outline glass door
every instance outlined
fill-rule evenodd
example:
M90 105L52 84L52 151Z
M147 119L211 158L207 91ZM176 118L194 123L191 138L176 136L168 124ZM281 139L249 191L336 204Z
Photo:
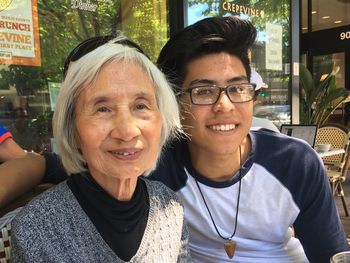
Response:
M321 55L317 55L313 56L312 69L314 79L320 81L326 78L332 71L335 76L336 88L345 88L345 52L341 52L339 53L333 53ZM345 109L348 108L350 109L350 103L345 101L345 102L341 104L338 108L334 110L334 113L330 117L328 122L337 123L346 125L350 116L350 111L349 112L349 116L346 116ZM336 106L337 102L332 103L333 108L328 110L333 110Z
M323 55L313 56L313 74L315 79L317 79L321 80L326 77L326 75L332 72L333 71L337 71L336 75L336 86L339 87L345 87L345 52L340 52L342 53L334 53Z

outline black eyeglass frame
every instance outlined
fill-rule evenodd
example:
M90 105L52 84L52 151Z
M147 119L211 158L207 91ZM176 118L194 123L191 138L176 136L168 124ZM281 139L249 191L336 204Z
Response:
M213 105L217 103L220 98L222 92L225 92L226 95L232 103L243 103L248 102L254 99L255 97L255 92L256 84L254 83L240 83L236 84L230 84L226 86L210 85L202 85L194 87L184 88L177 88L178 91L177 96L181 95L185 93L189 93L190 95L191 103L195 105ZM211 103L195 103L192 96L192 91L195 89L200 88L203 87L207 87L218 88L219 92L216 100ZM249 92L251 96L251 99L243 101L233 101L231 97L229 96L228 92L228 88L234 86L242 86L240 85L250 86Z
M69 54L66 59L64 63L63 74L63 79L65 78L69 67L70 63L78 60L87 54L99 47L105 44L113 39L117 37L117 35L108 35L104 36L98 36L87 39L82 42L75 47ZM128 46L132 48L134 48L139 52L149 58L144 52L140 46L134 42L126 38L116 41L115 43Z

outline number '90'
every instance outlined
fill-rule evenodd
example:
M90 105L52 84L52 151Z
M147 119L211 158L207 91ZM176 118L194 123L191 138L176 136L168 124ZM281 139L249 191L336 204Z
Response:
M340 39L342 40L346 39L350 39L350 31L346 31L348 32L341 32L340 35Z

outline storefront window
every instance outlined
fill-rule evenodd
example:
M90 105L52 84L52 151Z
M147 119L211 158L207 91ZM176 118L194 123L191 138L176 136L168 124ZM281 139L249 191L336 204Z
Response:
M312 31L316 31L321 30L333 28L350 24L350 2L346 0L336 0L332 1L326 0L312 0L312 8L311 12L312 16Z
M48 0L10 0L0 2L0 123L12 132L16 141L26 150L39 152L53 150L54 144L52 138L51 122L57 94L62 80L62 69L65 58L73 47L85 39L95 36L115 33L120 30L127 36L139 43L155 62L160 49L168 38L167 6L166 1L158 0Z
M209 1L187 0L187 24L191 24L206 17L215 16L227 16L234 15L245 19L249 19L256 27L258 31L258 38L256 43L251 52L251 63L252 69L256 70L262 77L268 88L262 91L258 99L259 104L255 106L254 115L258 117L262 117L270 119L278 126L284 123L290 123L290 101L289 88L290 60L289 56L290 52L289 19L290 15L290 8L289 1L285 0L243 0L229 1L215 0Z
M312 73L313 71L313 76L317 83L322 80L326 78L328 74L332 72L336 72L335 77L335 86L339 88L345 87L345 51L340 53L336 53L314 56L313 57L313 66ZM332 106L335 107L339 101L337 100L332 102ZM334 113L336 115L336 109Z
M307 9L308 0L302 0L301 11L301 15L302 13L301 17L302 17L301 21L301 25L302 33L304 33L308 32L308 7Z

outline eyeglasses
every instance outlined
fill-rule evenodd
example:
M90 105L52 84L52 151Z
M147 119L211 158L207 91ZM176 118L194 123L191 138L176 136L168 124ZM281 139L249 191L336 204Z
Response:
M232 84L225 87L222 87L214 85L204 85L185 89L181 89L182 92L190 93L191 102L196 105L211 105L216 103L219 99L222 92L225 92L228 97L232 103L240 103L247 102L253 99L255 94L255 89L256 85L253 83L245 83L241 84Z
M63 78L65 78L69 67L70 63L78 60L81 58L85 55L97 48L105 44L111 40L117 37L116 35L109 35L105 36L98 36L90 38L82 42L72 50L66 59L64 65L63 74ZM135 43L127 38L123 38L115 42L116 43L134 48L139 52L147 56L143 51L140 46Z

